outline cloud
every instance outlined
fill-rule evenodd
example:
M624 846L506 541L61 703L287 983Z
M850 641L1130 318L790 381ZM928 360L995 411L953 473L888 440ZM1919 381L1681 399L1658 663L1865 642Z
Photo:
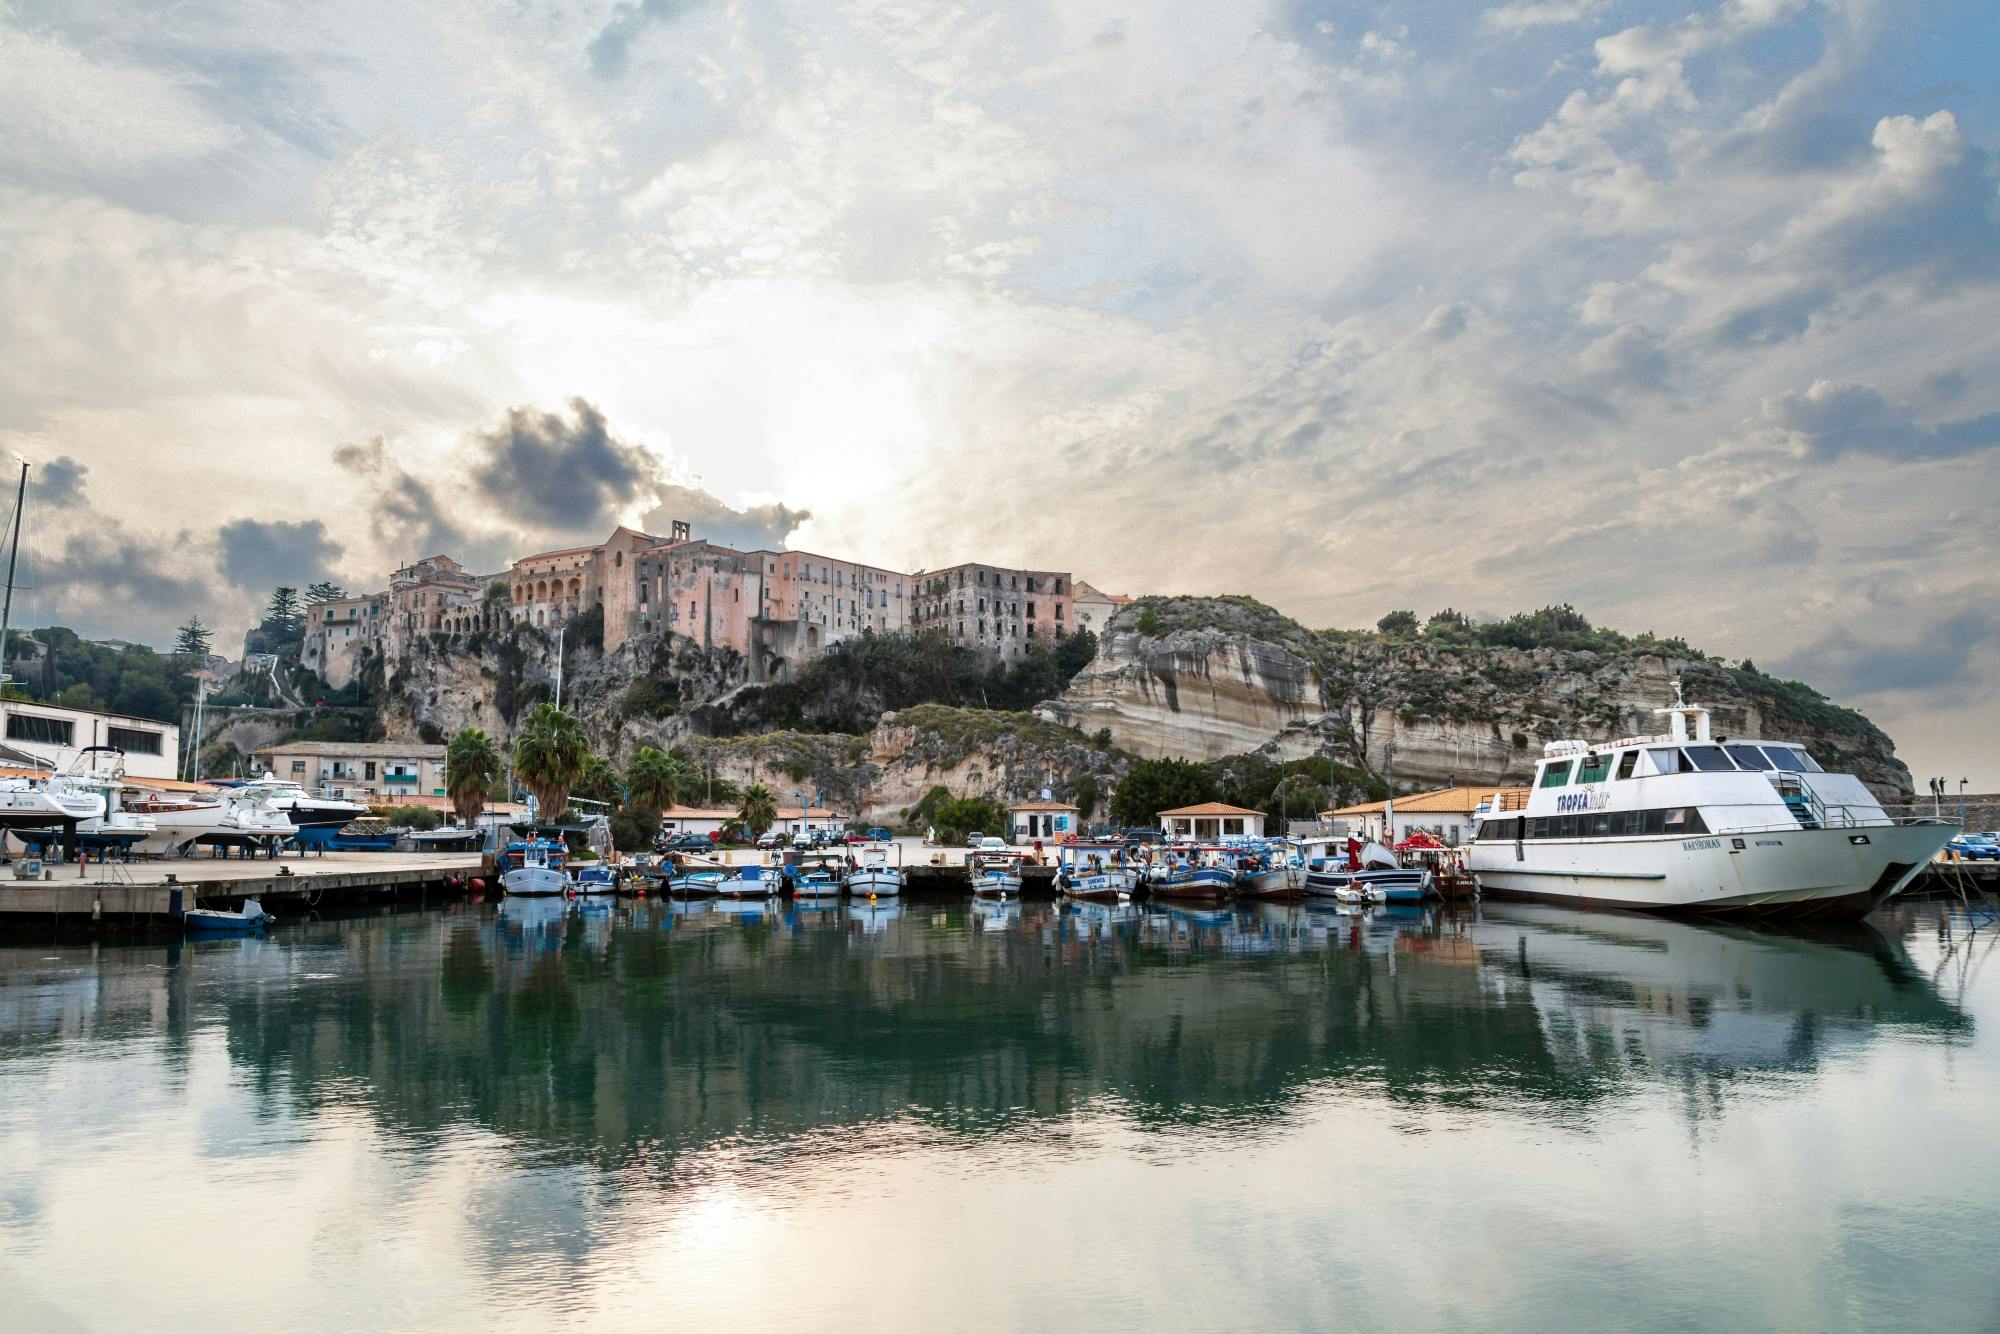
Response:
M794 509L778 503L735 509L702 489L668 484L660 486L655 494L655 507L640 520L645 531L663 535L670 532L673 520L689 521L694 536L742 550L786 548L793 533L812 517L810 510Z
M2000 447L2000 411L1954 420L1928 422L1918 421L1907 407L1892 405L1876 390L1868 385L1817 379L1805 392L1788 391L1765 398L1761 411L1765 421L1803 440L1813 452L1830 458L1850 453L1865 453L1913 461L1957 458Z
M648 26L670 20L687 7L679 0L638 0L638 3L621 3L587 47L592 72L602 78L612 78L623 74L629 65L631 46Z
M1845 628L1784 659L1783 674L1801 677L1837 698L1897 693L1939 696L1959 706L1963 687L1989 677L1995 652L2000 652L2000 614L1990 609L1993 598L1988 599L1989 606L1968 608L1891 638L1864 638Z
M1610 0L1524 0L1524 2L1487 9L1481 15L1481 23L1487 27L1505 32L1516 32L1539 27L1580 23L1596 18L1608 8Z
M64 454L49 461L29 474L29 496L37 508L68 509L82 505L85 501L84 479L90 469Z
M522 406L510 409L502 426L475 436L473 482L489 506L541 528L571 536L608 531L660 479L660 463L642 447L621 441L611 433L603 413L581 397L570 400L571 418Z
M99 522L43 547L48 553L29 574L34 588L33 607L43 622L70 625L84 634L112 635L144 642L165 643L188 609L208 609L216 605L206 560L163 559L162 543L133 534L114 522ZM201 549L190 534L182 533L171 550ZM23 604L17 599L17 616Z
M330 538L325 523L317 519L301 521L239 519L223 525L216 534L222 575L233 585L243 590L260 590L278 586L302 587L328 578L342 556L345 548Z

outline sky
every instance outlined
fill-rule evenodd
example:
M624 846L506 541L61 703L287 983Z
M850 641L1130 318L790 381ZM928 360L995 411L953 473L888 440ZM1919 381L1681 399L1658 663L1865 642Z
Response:
M443 550L492 571L526 552L683 517L717 541L798 546L908 570L972 560L1061 569L1118 592L1249 592L1314 626L1367 625L1392 608L1497 615L1567 600L1603 625L1658 632L1813 683L1883 724L1915 771L2000 791L2000 8L1986 0L1519 0L1515 3L962 3L484 0L295 6L268 0L0 0L0 444L33 462L19 619L162 643L190 612L237 635L271 586L326 577L373 589L397 563Z

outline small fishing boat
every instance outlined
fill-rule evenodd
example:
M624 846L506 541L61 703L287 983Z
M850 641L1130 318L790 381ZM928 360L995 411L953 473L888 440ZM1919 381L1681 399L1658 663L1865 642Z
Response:
M995 848L987 847L973 854L969 860L972 890L975 897L1002 898L1019 895L1022 887L1024 857L1012 848Z
M1127 858L1127 850L1122 842L1080 842L1059 847L1056 883L1060 894L1077 899L1114 901L1129 896L1139 885L1139 873Z
M774 869L790 887L796 899L827 899L839 896L849 868L844 854L828 851L794 850L783 852L783 866Z
M1267 840L1245 847L1237 861L1237 891L1242 897L1264 899L1289 899L1297 897L1304 887L1305 862L1292 845L1283 840Z
M853 895L878 898L900 895L907 881L900 865L900 848L888 843L876 842L865 845L861 850L859 862L846 875L846 886ZM890 860L893 851L896 861Z
M566 850L561 843L540 838L510 844L502 856L507 868L501 876L502 887L509 895L532 896L561 896L570 893L570 880L565 872Z
M737 867L720 882L719 893L735 898L767 898L779 894L784 888L785 877L781 866L752 864ZM835 879L833 892L837 892L838 884Z
M1310 839L1305 860L1305 892L1309 895L1334 898L1343 902L1420 902L1431 894L1430 872L1420 867L1404 867L1390 849L1371 841L1364 845L1358 837L1348 836L1344 856L1332 852L1333 839ZM1343 890L1360 892L1362 900L1343 894Z
M572 891L579 896L616 895L618 888L618 877L614 868L601 862L574 867L571 872Z
M1148 890L1156 898L1211 903L1220 903L1233 895L1236 877L1233 859L1224 857L1225 849L1180 847L1167 849L1159 860L1155 861L1147 879Z
M246 898L240 911L234 912L214 909L190 908L183 911L183 928L191 934L216 935L241 935L253 933L276 921L275 916L263 910L259 901L253 898Z
M731 878L727 869L714 865L684 864L673 869L668 880L669 895L682 899L714 897L722 893L725 885Z

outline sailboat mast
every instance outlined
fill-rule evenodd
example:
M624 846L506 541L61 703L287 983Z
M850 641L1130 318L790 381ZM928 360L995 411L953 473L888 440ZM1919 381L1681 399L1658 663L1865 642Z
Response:
M13 520L4 598L0 605L0 687L11 679L6 673L6 647L11 617L11 604L14 591L21 523L29 464L22 459L20 476L17 488L17 500Z

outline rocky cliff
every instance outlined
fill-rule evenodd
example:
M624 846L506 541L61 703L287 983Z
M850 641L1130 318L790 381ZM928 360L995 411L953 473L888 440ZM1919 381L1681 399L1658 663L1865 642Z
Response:
M1631 641L1604 631L1572 636L1596 647L1508 647L1468 642L1473 632L1394 635L1312 631L1249 599L1220 599L1144 599L1121 612L1105 630L1096 658L1062 695L1036 710L1043 718L1094 734L1104 728L1115 745L1146 757L1177 755L1209 759L1253 750L1284 759L1320 754L1393 779L1398 786L1521 781L1530 775L1546 740L1564 736L1599 740L1660 729L1652 711L1670 701L1678 678L1690 699L1711 707L1717 732L1804 741L1826 767L1853 770L1886 799L1906 799L1913 782L1886 735L1858 713L1832 704L1810 688L1711 660L1675 642Z

